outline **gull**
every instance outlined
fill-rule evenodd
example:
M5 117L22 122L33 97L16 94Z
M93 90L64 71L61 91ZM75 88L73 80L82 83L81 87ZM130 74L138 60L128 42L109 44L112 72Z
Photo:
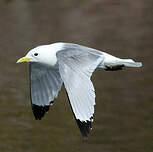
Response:
M33 113L36 120L41 120L41 119L49 109L49 108L53 103L54 99L57 98L59 92L63 83L65 87L71 108L75 119L83 137L87 137L92 127L93 118L94 114L95 98L95 90L93 84L91 80L92 73L97 69L103 69L107 71L112 71L121 70L125 67L139 67L143 66L141 62L136 62L131 59L124 59L118 58L107 53L95 49L80 45L76 44L70 43L57 42L52 44L38 46L28 52L25 57L20 58L17 63L25 62L29 62L30 84L30 98L32 106Z

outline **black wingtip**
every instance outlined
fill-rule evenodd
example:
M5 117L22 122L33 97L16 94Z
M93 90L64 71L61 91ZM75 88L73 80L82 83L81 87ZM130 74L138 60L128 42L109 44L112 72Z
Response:
M36 120L41 120L42 117L44 117L45 113L49 111L49 105L45 106L40 106L33 104L32 103L32 107L33 113L34 115Z
M76 117L73 111L69 97L67 92L66 92L70 105L73 115L75 119L80 130L82 135L84 138L85 139L87 139L88 135L90 132L91 129L92 131L92 126L93 118L94 116L91 117L89 122L88 120L86 121L81 121L78 119L76 119Z
M88 133L89 135L91 128L92 130L92 122L90 121L81 121L78 119L76 119L77 124L80 130L83 137L88 137Z

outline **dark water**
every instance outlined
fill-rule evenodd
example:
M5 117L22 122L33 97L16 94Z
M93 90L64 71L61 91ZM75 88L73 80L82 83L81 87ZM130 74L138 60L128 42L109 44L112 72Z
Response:
M5 0L0 0L0 7L0 79L0 152L47 152L51 151L56 152L128 152L153 152L153 17L153 0L90 0L64 0L60 1L46 0ZM99 70L94 73L93 81L96 89L96 106L94 128L87 141L83 140L74 120L63 88L50 111L42 121L36 121L33 116L29 99L28 68L27 64L18 65L15 63L17 59L25 54L29 49L41 44L45 44L52 43L57 41L72 42L100 49L119 57L126 58L131 58L143 62L143 68L139 69L127 69L123 71L113 72L108 72Z

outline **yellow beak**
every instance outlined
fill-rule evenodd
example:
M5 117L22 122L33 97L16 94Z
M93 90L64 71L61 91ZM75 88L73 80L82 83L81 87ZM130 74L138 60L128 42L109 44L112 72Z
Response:
M26 62L30 61L30 59L25 57L21 57L23 58L18 59L16 63L19 63Z

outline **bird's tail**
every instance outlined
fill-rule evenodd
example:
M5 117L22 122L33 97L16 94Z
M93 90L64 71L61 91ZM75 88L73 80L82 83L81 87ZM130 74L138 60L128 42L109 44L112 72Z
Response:
M142 63L140 62L135 62L134 60L130 59L121 59L120 63L124 65L126 67L142 67Z

